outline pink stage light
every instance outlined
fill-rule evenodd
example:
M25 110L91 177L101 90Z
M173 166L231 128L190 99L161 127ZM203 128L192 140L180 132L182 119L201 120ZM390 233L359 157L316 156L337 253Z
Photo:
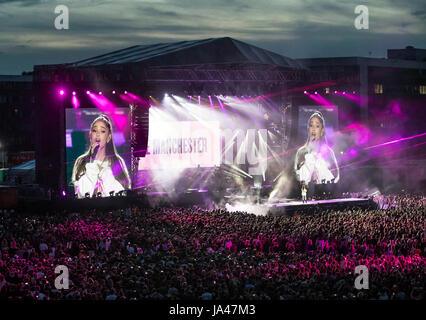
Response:
M75 96L76 94L75 90L74 92L73 90L72 95Z
M116 94L116 91L114 90L113 89L112 94Z
M102 95L102 92L100 90L99 95Z
M305 89L304 94L308 94L308 93Z
M121 99L126 102L130 104L134 103L134 100L130 98L126 95L122 94L120 94L120 99Z
M60 88L59 93L62 97L65 93L66 92L62 89L61 90Z
M78 109L80 105L80 104L76 96L74 95L72 98L72 104L74 109Z
M400 152L405 151L409 149L415 148L422 145L426 144L426 142L422 142L420 143L396 150L381 154L378 154L374 156L367 157L367 158L340 166L339 165L339 169L352 166L357 164L364 163L371 160L372 159L377 158L388 155L393 154ZM336 169L334 169L330 171L334 171Z
M383 146L385 146L396 143L404 141L409 140L416 138L421 137L426 135L426 131L425 133L423 133L415 135L409 137L405 137L400 139L394 140L372 146L370 146L364 149L366 150Z
M357 103L361 105L361 96L344 92L341 92L335 91L335 95L336 94L340 96L344 97L356 102Z
M96 106L98 108L103 112L109 115L113 121L116 125L119 131L123 131L127 126L127 119L126 117L122 115L117 113L117 107L109 100L104 96L100 96L92 94L88 95L92 100Z
M130 97L133 101L134 104L135 102L144 105L148 105L150 104L149 100L147 100L144 98L138 96L130 92L127 92L127 96Z
M354 134L355 142L358 145L363 145L367 143L370 139L371 137L371 132L367 126L357 123L352 123L352 124L348 126L341 131L343 133L347 132L351 132Z
M89 96L90 92L89 89L88 91L87 89L86 94L88 94Z
M400 104L400 103L396 101L392 103L392 107L391 109L392 113L398 116L403 116L403 115Z
M316 92L315 91L315 95L309 94L309 97L316 102L321 105L324 105L330 108L335 108L334 104L326 99L322 96Z

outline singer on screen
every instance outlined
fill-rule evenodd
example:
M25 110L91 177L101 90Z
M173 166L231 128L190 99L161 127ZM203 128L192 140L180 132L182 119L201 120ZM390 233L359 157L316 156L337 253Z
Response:
M308 138L304 146L299 149L296 154L294 167L297 179L307 184L312 181L317 184L325 182L328 183L332 182L337 183L339 180L339 170L336 158L332 149L328 146L325 131L325 121L323 115L319 112L314 112L310 117L308 121Z
M110 119L105 115L99 115L92 123L90 127L89 138L89 147L88 151L79 157L75 162L72 174L72 181L78 198L84 198L87 193L91 196L100 194L104 197L109 196L111 191L118 192L130 188L131 183L125 162L119 155L113 142L112 127Z

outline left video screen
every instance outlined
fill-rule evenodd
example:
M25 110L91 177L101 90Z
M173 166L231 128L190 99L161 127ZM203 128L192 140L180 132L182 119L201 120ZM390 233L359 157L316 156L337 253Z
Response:
M115 195L120 192L131 189L130 166L130 129L129 108L118 108L112 113L104 113L98 109L88 108L66 109L66 169L68 185L72 187L77 198L98 197L106 197Z

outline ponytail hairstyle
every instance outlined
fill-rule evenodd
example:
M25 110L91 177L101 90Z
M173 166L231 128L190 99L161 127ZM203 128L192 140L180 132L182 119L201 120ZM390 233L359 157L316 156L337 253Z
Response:
M91 123L90 129L90 133L94 124L98 121L102 121L107 127L112 138L107 142L105 150L105 155L106 159L109 163L112 170L114 176L120 183L124 189L130 189L131 185L130 179L126 165L124 161L118 153L116 149L115 145L113 141L113 137L112 126L111 121L107 115L101 114ZM74 165L72 176L72 181L76 181L80 179L84 175L86 171L85 164L90 162L93 152L91 144L88 150L82 155L77 159Z

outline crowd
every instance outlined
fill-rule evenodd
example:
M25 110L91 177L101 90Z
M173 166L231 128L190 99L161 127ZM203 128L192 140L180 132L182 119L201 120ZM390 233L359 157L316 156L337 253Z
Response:
M104 212L94 210L82 212L47 212L42 215L19 213L0 215L0 299L74 300L207 299L326 300L424 300L424 276L426 269L426 205L425 198L392 197L392 206L386 210L372 210L358 209L339 211L316 212L291 216L262 216L240 212L229 213L224 210L204 210L200 208L162 208L156 209L134 208ZM369 289L357 290L354 285L356 275L354 271L357 265L366 265L369 271ZM54 271L59 264L69 268L69 289L57 289L54 284L57 276Z

